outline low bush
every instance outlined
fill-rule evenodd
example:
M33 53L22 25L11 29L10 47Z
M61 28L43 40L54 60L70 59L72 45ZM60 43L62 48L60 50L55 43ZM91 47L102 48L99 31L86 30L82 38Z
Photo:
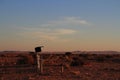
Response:
M112 62L117 63L119 63L120 65L120 59L113 59Z
M66 52L65 55L67 56L69 56L73 53L69 52Z
M95 60L98 62L104 62L105 61L104 57L97 57Z
M114 57L110 55L106 55L105 57L109 59Z
M87 59L89 55L87 54L79 54L79 57L82 57Z
M17 60L17 64L16 62L17 65L28 64L28 58L25 56L21 56L21 58Z
M83 61L76 57L75 56L70 64L70 66L81 66L85 63Z

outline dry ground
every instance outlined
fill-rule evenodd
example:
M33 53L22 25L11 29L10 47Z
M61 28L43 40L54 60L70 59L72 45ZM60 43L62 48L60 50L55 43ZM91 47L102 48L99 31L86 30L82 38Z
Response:
M0 55L0 80L120 80L120 54L97 54L91 53L85 52L87 53L81 52L75 54L68 52L67 52L63 54L42 54L43 58L43 72L41 75L37 69L37 66L33 63L37 62L35 60L35 56L32 55L35 53L30 52L29 54L28 52L23 54L24 53L3 53L3 51ZM64 66L61 66L62 65Z

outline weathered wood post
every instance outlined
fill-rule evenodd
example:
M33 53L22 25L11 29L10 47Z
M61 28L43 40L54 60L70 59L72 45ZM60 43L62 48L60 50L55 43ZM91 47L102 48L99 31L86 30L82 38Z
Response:
M43 62L42 55L41 54L37 54L43 50L40 49L44 46L39 46L41 47L36 47L35 49L37 60L37 67L39 72L40 70L40 74L44 73L43 72Z

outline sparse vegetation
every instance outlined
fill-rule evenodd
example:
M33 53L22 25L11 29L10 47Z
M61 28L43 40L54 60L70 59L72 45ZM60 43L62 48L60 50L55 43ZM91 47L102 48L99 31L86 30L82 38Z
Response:
M105 57L109 59L114 57L111 55L106 55Z
M98 62L104 62L105 61L104 57L98 56L98 58L97 56L95 60Z
M89 55L87 54L79 54L79 57L83 57L83 58L87 59Z
M102 79L106 80L110 79L112 80L117 79L119 80L120 78L119 74L120 70L119 67L120 59L120 55L112 55L108 56L104 54L73 54L69 53L65 54L42 54L44 60L43 63L44 63L43 68L44 74L38 74L37 64L33 65L31 64L35 63L35 61L36 57L34 53L26 53L22 54L4 54L4 57L0 56L0 63L2 63L6 63L3 65L1 64L0 67L0 79L7 80L30 80L28 79L37 80L74 80L93 80L93 76L95 80L97 80L99 75L99 79L104 80ZM18 62L15 64L11 63L14 61ZM61 68L61 64L65 65L63 66L65 67ZM63 69L62 73L61 74L61 69ZM113 76L111 78L111 75L115 75ZM32 65L27 65L30 64Z
M0 57L5 57L5 55L3 54L1 54Z
M66 52L65 55L68 56L72 55L72 52Z
M81 66L85 63L79 59L80 58L74 57L70 65L71 66Z
M22 57L24 58L18 59L16 64L19 65L27 64L28 63L28 59L26 57Z
M28 64L28 60L27 56L21 55L17 55L18 58L19 56L19 58L16 63L17 65L21 65Z
M120 65L120 59L113 59L112 62L117 63L119 63Z

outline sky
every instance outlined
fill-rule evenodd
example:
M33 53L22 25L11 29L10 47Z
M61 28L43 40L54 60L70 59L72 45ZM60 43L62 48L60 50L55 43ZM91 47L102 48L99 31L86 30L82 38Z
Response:
M101 51L105 50L120 51L120 5L120 0L0 0L0 51L9 50L31 51L34 51L34 47L40 46L44 46L43 52L44 51L74 51L78 50L85 51L96 51L100 50Z

